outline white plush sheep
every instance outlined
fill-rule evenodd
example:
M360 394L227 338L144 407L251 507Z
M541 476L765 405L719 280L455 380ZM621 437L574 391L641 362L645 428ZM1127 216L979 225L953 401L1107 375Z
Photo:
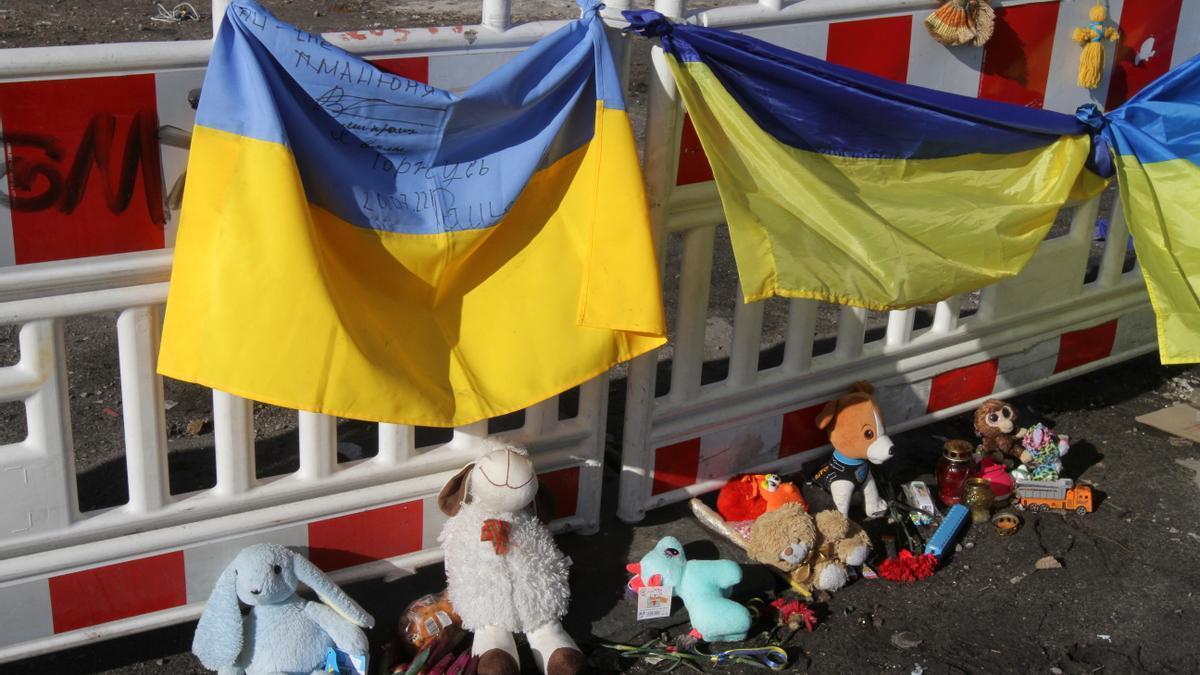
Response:
M539 669L548 675L573 675L584 672L586 661L559 621L567 610L569 598L567 562L531 506L538 489L537 476L525 450L507 445L487 444L480 459L464 468L446 484L439 495L439 506L449 517L439 537L444 553L449 597L465 628L474 632L473 654L480 655L478 675L519 674L519 660L513 633L525 633Z

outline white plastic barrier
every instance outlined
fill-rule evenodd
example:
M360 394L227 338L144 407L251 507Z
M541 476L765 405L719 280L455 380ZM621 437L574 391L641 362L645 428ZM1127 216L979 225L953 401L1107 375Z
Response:
M795 471L830 448L813 421L820 408L858 379L874 381L891 431L910 428L972 408L984 397L1013 395L1155 350L1155 326L1138 268L1123 272L1128 234L1118 202L1105 215L1112 221L1094 279L1085 284L1100 198L1076 208L1068 234L1046 241L1021 275L972 294L973 315L962 311L964 295L922 309L933 315L929 326L915 329L916 309L889 312L879 339L867 340L868 311L837 306L833 350L814 355L821 302L789 299L781 360L760 370L765 302L744 305L737 297L725 378L702 382L715 236L724 219L706 159L685 117L662 52L656 46L645 154L648 189L662 250L681 249L669 384L660 388L655 355L642 356L631 365L627 392L618 516L629 522L640 520L647 510L719 488L731 474L754 470ZM1104 83L1091 93L1075 85L1080 48L1071 39L1071 29L1086 22L1086 3L1026 0L996 1L998 30L986 47L944 47L931 39L922 21L940 2L904 0L807 0L790 4L764 0L760 4L724 7L687 15L687 22L739 31L791 49L898 80L962 94L1073 113L1078 105L1091 101L1112 108L1138 88L1200 50L1200 3L1127 0L1107 3L1124 36L1118 49L1108 48ZM684 2L666 0L655 7L666 16L686 16Z
M170 495L163 384L155 369L177 214L170 208L184 171L193 113L187 96L200 85L211 43L202 41L23 49L0 52L0 134L6 147L0 166L7 178L0 193L0 325L19 325L19 362L0 370L0 402L22 402L28 434L20 442L0 446L0 662L195 618L220 572L239 548L257 541L307 547L311 558L341 582L403 571L441 558L436 542L443 518L434 498L446 479L474 457L470 439L489 434L486 421L455 429L451 441L417 448L413 427L378 424L378 453L370 458L338 464L336 418L299 411L297 472L256 479L252 402L219 391L212 394L216 486L198 492ZM87 438L73 438L64 341L64 319L115 311L128 502L115 508L80 511L74 449ZM461 90L560 26L561 20L510 26L509 3L486 0L481 25L327 33L325 39L405 75L449 90ZM580 387L576 416L561 420L558 396L527 409L521 428L503 435L528 446L543 481L555 498L555 530L598 528L608 393L607 375Z
M0 57L0 136L5 139L0 196L0 324L19 324L20 361L0 370L0 402L17 401L26 409L27 437L0 451L0 662L194 618L222 567L239 547L262 540L304 547L341 582L434 562L441 516L431 498L447 477L470 458L466 440L488 432L483 424L457 429L450 442L417 448L413 428L379 424L376 457L337 464L335 419L299 412L298 471L257 480L251 402L214 391L213 409L216 485L200 492L170 495L162 385L153 368L174 237L175 211L192 115L187 95L201 83L209 42L10 49ZM892 312L882 339L867 342L868 313L840 307L834 350L814 356L819 303L791 300L781 363L761 371L763 303L736 307L727 378L701 384L713 247L722 214L691 138L681 146L682 113L657 49L645 159L654 216L661 240L679 239L683 250L670 391L656 398L656 357L642 357L630 369L619 515L635 521L649 508L717 487L725 475L754 466L796 468L824 444L810 423L819 406L855 379L875 380L894 430L957 412L984 396L1022 391L1153 350L1153 320L1137 270L1124 272L1126 229L1116 208L1094 282L1084 284L1098 202L1079 208L1069 234L1047 242L1021 277L984 290L977 313L960 318L960 297L936 305L929 328L914 329L918 311ZM1085 3L1003 1L1011 31L989 52L930 44L918 20L937 3L911 0L804 0L711 10L692 19L747 31L792 48L840 59L913 82L1069 111L1082 93L1073 85L1077 51L1066 35ZM62 323L70 316L116 311L128 501L117 508L80 512L71 421ZM323 36L332 43L382 60L400 73L452 90L465 87L562 23L540 22L511 27L507 0L486 0L481 26L351 31ZM560 421L556 399L526 409L524 425L509 435L530 446L542 477L560 497L557 527L590 530L597 526L608 394L605 377L581 387L577 417ZM1200 49L1200 4L1170 0L1110 0L1110 10L1140 40L1160 36L1151 58L1125 80L1149 77L1163 60L1177 62ZM1001 46L1013 38L1031 46L1020 83L1007 76ZM1151 6L1177 8L1172 42L1157 27ZM164 143L159 155L139 132L147 123ZM679 17L683 3L663 3L659 11ZM1095 100L1109 100L1107 81ZM607 14L629 4L613 1Z

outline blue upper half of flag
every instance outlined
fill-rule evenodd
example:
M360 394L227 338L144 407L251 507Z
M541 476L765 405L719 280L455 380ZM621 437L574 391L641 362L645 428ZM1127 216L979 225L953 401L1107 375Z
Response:
M513 58L460 95L388 73L314 35L279 21L254 0L235 0L229 5L210 59L196 121L199 125L254 139L286 145L293 154L309 201L350 223L385 231L422 234L488 227L499 221L536 172L586 144L593 136L597 100L608 109L624 109L620 85L595 0L578 0L583 15Z
M1197 55L1154 81L1118 108L1104 116L1104 134L1119 154L1136 156L1140 162L1145 163L1184 159L1200 166L1200 97L1200 55ZM1095 115L1094 110L1080 111Z
M788 50L754 38L728 31L685 24L671 24L658 12L646 10L624 12L634 30L648 36L660 36L664 50L682 62L702 62L758 125L781 142L795 148L839 156L906 159L944 158L974 153L1009 153L1043 147L1066 135L1089 133L1088 127L1070 115L968 97L897 82Z

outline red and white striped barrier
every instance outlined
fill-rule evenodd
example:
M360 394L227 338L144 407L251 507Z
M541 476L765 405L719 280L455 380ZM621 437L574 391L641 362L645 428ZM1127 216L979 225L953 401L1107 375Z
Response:
M182 548L147 552L127 559L0 585L0 660L91 641L97 626L110 636L198 616L220 573L241 548L257 542L271 542L296 548L341 582L402 571L437 560L437 538L445 517L438 508L435 494L419 498L309 521L248 531L235 529ZM576 518L580 502L580 467L573 467L541 474L542 487L553 494L559 530Z
M1155 334L1152 311L1146 308L1087 328L1065 332L1052 339L1039 339L1014 353L981 360L977 354L960 360L968 363L942 371L935 369L876 382L876 398L885 412L889 432L902 430L973 408L982 398L1005 397L1043 386L1151 351ZM816 427L815 418L828 401L844 392L837 392L827 398L780 414L771 415L655 447L648 508L719 488L730 475L747 471L746 467L767 466L795 468L829 451L827 434Z
M1118 203L1109 215L1111 224L1094 280L1085 284L1099 199L1077 208L1069 235L1046 241L1021 275L982 290L977 313L960 317L961 295L931 306L932 326L914 331L915 310L890 312L884 339L866 342L867 311L840 306L833 353L813 355L819 302L790 299L782 364L759 370L764 303L736 304L726 378L701 384L715 230L724 220L704 151L682 108L659 49L653 51L657 84L652 87L645 156L648 187L659 236L681 238L678 317L671 329L673 352L668 393L656 396L658 373L652 356L633 363L628 384L619 514L626 521L640 520L646 510L718 488L731 474L753 470L795 471L829 447L812 420L819 408L858 378L875 381L890 428L905 428L967 410L983 398L1026 391L1108 364L1155 350L1155 326L1138 268L1124 272L1127 231ZM986 46L944 47L930 37L922 21L940 3L893 0L808 0L783 6L773 2L712 9L687 16L689 22L743 32L787 48L892 79L960 94L1071 113L1088 101L1110 109L1200 49L1200 7L1177 0L1126 0L1109 2L1110 16L1122 26L1121 41L1109 48L1102 86L1089 92L1076 86L1080 47L1070 39L1073 28L1088 23L1086 3L1018 0L996 1L996 33ZM671 17L686 15L682 1L662 0L655 8Z
M299 548L340 582L395 573L440 559L436 540L443 518L434 498L444 482L474 456L472 439L488 435L487 421L455 429L449 442L418 448L413 427L378 424L378 453L372 458L337 463L337 419L299 412L299 469L292 474L257 479L251 401L213 391L214 488L170 495L163 390L155 365L181 186L194 114L189 97L202 83L210 42L183 42L7 50L0 59L0 175L0 324L19 325L19 362L0 369L0 402L22 402L29 433L0 451L0 662L196 618L217 577L238 549L267 540ZM128 503L114 508L80 511L76 490L75 445L89 439L73 438L62 322L71 316L116 311ZM457 92L466 88L565 22L537 22L509 27L508 2L485 0L482 25L354 31L324 35L326 40L369 58L386 70ZM503 436L529 447L544 488L553 498L555 530L598 528L608 388L606 374L579 387L577 414L561 420L558 396L524 410L524 423Z
M483 423L458 429L448 443L417 449L413 428L379 424L379 452L374 458L337 464L336 419L300 412L297 473L256 480L251 403L220 392L212 394L217 485L201 492L170 495L162 383L154 373L161 305L165 300L176 214L170 203L186 164L186 140L194 118L187 94L201 85L209 44L196 42L8 50L0 68L0 135L4 140L0 187L0 323L20 325L20 362L0 369L0 402L23 402L28 436L0 450L0 662L193 618L233 551L259 540L299 546L342 583L433 562L441 517L430 497L470 457L470 439L488 433ZM645 151L650 196L660 237L682 237L683 255L670 391L655 397L656 357L635 360L628 381L619 515L633 521L653 507L719 486L725 475L755 467L798 468L825 444L811 423L817 409L856 378L875 381L892 430L966 410L980 398L1023 391L1153 350L1154 325L1137 268L1124 272L1126 227L1116 208L1094 280L1084 283L1099 202L1079 207L1069 234L1046 242L1021 276L983 290L977 313L960 317L960 297L936 304L929 328L914 329L915 310L892 312L882 339L866 341L867 312L840 307L834 351L814 355L818 303L791 300L782 363L759 371L763 303L736 306L728 377L705 385L701 379L715 228L722 216L700 147L689 134L658 52ZM1067 39L1085 3L999 2L1003 27L987 48L944 48L931 42L920 23L934 0L805 0L781 8L778 1L702 12L692 20L743 30L780 44L910 82L1068 112L1088 95L1073 86L1079 49ZM63 333L64 318L116 311L129 502L113 509L79 512ZM403 74L458 91L561 24L547 21L510 27L507 0L485 0L481 26L353 31L324 36ZM560 420L557 397L527 409L523 426L507 435L527 445L558 508L556 528L592 529L598 526L608 384L603 376L581 387L576 417ZM1109 0L1126 33L1095 101L1112 105L1200 48L1200 4L1171 0ZM678 17L681 7L660 1L660 11Z

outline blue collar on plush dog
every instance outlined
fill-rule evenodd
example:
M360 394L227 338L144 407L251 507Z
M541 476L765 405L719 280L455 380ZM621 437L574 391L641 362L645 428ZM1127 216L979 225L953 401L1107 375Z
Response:
M834 450L832 457L844 465L849 466L856 466L862 464L865 460L861 459L851 458L841 454L838 450Z

